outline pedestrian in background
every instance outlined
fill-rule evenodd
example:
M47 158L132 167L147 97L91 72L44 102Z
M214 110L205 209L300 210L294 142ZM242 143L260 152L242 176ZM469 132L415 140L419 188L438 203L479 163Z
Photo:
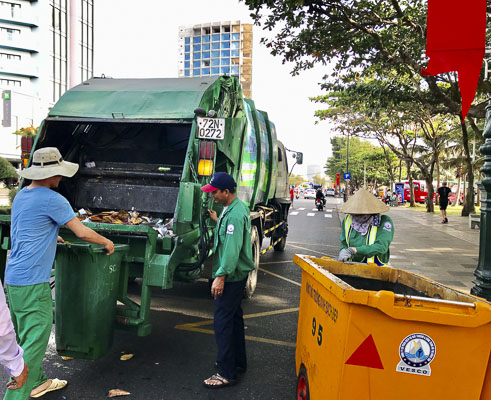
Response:
M393 222L389 216L380 214L388 211L389 207L376 198L365 189L360 189L357 193L346 202L338 211L347 214L344 219L341 227L342 229L340 239L341 243L338 261L344 262L349 260L362 263L374 263L380 266L388 265L390 255L390 245L393 239L394 231Z
M211 194L215 202L225 206L219 218L214 210L208 210L211 221L217 222L214 238L213 280L211 291L214 301L215 310L214 315L214 325L215 337L218 351L215 365L218 372L204 381L204 385L209 388L219 388L232 385L236 382L237 372L245 372L247 365L243 315L241 304L248 275L255 267L252 256L250 211L244 203L236 197L236 183L231 175L219 171L213 177L210 183L200 189Z
M290 192L290 196L291 204L292 209L294 209L293 202L294 204L294 186L291 186Z
M442 182L442 187L438 188L437 192L439 196L439 202L440 212L442 219L442 224L448 223L448 219L447 217L446 210L448 206L448 202L449 196L451 192L451 189L447 187L447 182Z
M7 390L16 390L22 388L26 382L28 374L28 367L23 358L23 351L16 341L16 336L9 312L8 306L7 306L3 287L0 283L0 362L4 367L7 374L13 378L7 384Z
M68 201L61 195L53 190L58 187L62 177L72 177L78 170L79 165L64 161L57 148L48 147L34 151L32 166L19 172L20 177L32 180L31 184L18 192L13 201L11 233L12 246L5 273L5 282L12 320L20 345L24 351L24 358L30 369L26 384L18 390L6 392L5 399L26 400L30 396L34 398L40 397L49 392L63 388L68 384L66 380L48 379L41 368L48 343L53 322L52 297L49 282L51 270L55 256L57 242L64 242L58 235L59 227L65 224L80 238L89 242L103 245L110 255L114 252L114 243L84 225L77 219Z

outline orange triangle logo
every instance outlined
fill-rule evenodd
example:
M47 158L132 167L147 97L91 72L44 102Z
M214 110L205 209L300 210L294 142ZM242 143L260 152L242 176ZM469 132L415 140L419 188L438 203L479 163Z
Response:
M350 357L345 364L367 367L369 368L384 369L382 362L377 349L373 338L371 333L363 342L353 353Z

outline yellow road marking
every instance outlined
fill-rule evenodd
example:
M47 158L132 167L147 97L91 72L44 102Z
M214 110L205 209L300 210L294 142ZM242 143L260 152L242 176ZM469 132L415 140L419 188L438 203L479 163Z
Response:
M243 317L244 319L261 317L266 316L275 315L293 312L299 311L298 307L294 308L293 308L278 310L276 310L265 312L253 314L244 315Z
M214 334L214 331L212 329L208 329L198 328L198 326L210 325L213 324L213 320L207 320L203 321L192 323L176 325L174 329L210 334ZM264 338L245 335L246 340L278 345L295 348L296 347L296 343ZM295 312L299 310L298 306L297 308L291 308L287 309L270 311L266 312L244 315L243 317L244 319L261 317L266 316L282 314L291 312Z
M289 282L298 286L301 286L301 284L297 282L284 277L271 272L266 270L262 268L258 268L258 270L259 270L266 273Z

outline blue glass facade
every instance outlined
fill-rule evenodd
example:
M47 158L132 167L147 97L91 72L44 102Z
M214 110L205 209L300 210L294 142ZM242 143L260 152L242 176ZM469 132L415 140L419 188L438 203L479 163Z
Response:
M231 75L238 77L240 73L239 62L241 43L241 34L237 32L230 32L231 27L221 26L218 29L214 26L210 28L202 28L201 36L194 31L194 35L188 37L184 37L184 76L217 76L223 74Z

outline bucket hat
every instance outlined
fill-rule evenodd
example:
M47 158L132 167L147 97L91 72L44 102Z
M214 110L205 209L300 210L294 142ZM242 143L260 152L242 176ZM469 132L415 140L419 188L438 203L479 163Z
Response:
M18 175L26 179L35 180L40 180L59 175L66 177L71 177L78 171L79 165L75 163L64 161L58 149L54 147L45 147L47 148L42 148L35 151L32 157L32 162L30 167L20 171Z
M337 211L347 214L377 214L387 212L390 208L376 198L366 190L360 188L355 195L348 199L348 201Z

